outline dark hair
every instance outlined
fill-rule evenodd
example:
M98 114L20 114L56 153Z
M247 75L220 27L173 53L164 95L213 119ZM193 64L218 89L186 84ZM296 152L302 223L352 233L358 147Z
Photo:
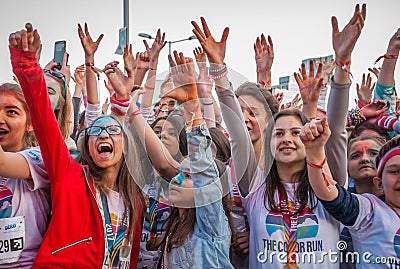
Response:
M278 207L275 200L275 194L278 189L283 186L280 179L274 157L271 151L271 139L265 139L264 152L265 150L265 160L266 162L265 167L271 167L270 171L267 174L265 181L266 186L264 196L264 203L267 210L282 211ZM309 182L306 162L304 162L304 166L302 170L295 172L292 176L298 184L295 191L298 200L300 204L299 212L304 209L310 200L310 209L314 209L317 205L318 201L314 197L314 192ZM308 119L300 110L294 109L286 109L277 113L269 123L265 133L267 138L272 138L274 123L280 118L288 116L295 116L301 121L303 125L310 121Z
M379 126L375 124L373 124L369 122L363 122L361 123L356 125L352 131L350 137L349 136L349 141L354 138L361 135L365 130L370 130L376 132L380 137L386 141L390 140L390 136L388 132Z
M397 137L394 137L385 143L380 150L378 155L375 160L376 165L377 169L381 160L388 151L395 147L400 146L400 136L395 136Z
M159 121L164 120L170 122L172 125L176 130L178 134L178 137L177 137L179 145L179 151L175 156L171 156L178 162L182 161L183 157L187 155L188 154L187 145L187 141L185 129L183 127L175 116L163 116L165 117L160 117L155 120L150 126L153 130Z
M122 197L125 206L128 210L129 214L129 224L128 237L131 243L132 241L137 222L138 221L142 221L138 219L139 212L139 208L143 208L141 214L143 220L145 206L144 199L141 190L136 183L136 180L142 180L142 178L134 178L128 169L126 161L123 156L121 164L115 183ZM83 163L86 163L89 167L89 173L94 182L95 187L104 192L107 192L105 177L105 169L97 166L89 153L88 136L86 132L85 134L80 154ZM129 153L131 158L136 158L134 161L138 164L140 163L136 153L136 148L130 148ZM102 115L92 122L92 127L99 118L111 118L117 122L122 126L120 122L116 117L109 115ZM141 177L141 168L139 164L135 168L137 177ZM125 132L124 128L122 128L123 139L128 143L128 138Z
M30 112L29 108L24 97L23 92L21 88L18 84L10 83L5 83L1 85L0 86L0 93L4 93L9 92L14 93L18 101L22 103L27 119L27 124L31 124ZM29 147L33 147L38 146L38 144L33 130L25 132L24 137L24 146Z
M231 157L231 149L230 144L228 139L221 130L215 127L210 127L212 128L209 128L210 135L214 144L216 148L216 156L215 158L225 163L229 162L228 161Z
M86 110L83 110L81 114L80 113L78 123L80 130L84 129L85 118Z
M269 90L266 89L262 87L261 86L251 82L245 82L242 84L236 89L235 94L238 97L242 95L249 95L254 97L264 105L265 110L267 113L267 120L268 120L279 111L279 105L276 99Z

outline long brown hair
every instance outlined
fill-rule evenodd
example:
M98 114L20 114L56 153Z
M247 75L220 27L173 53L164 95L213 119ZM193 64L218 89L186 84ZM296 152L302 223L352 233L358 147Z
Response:
M167 252L171 251L173 245L178 246L182 246L189 236L193 233L196 220L196 208L186 208L180 217L178 208L172 207L171 213L169 217L165 235L166 235L160 243L161 249L166 248ZM226 172L226 166L230 156L230 146L229 141L225 135L218 128L210 128L210 135L217 151L215 161L218 171L222 188L223 197L221 201L226 218L227 217L229 226L232 231L233 225L230 214L231 212L231 207L229 187L228 180L228 176ZM168 244L166 246L166 238L169 237Z
M7 92L14 93L18 101L22 103L27 119L27 124L31 124L30 111L25 99L21 88L18 84L10 83L5 83L1 85L0 86L0 93L5 93ZM33 130L25 132L24 137L24 146L27 147L33 147L38 146L38 144Z
M271 151L271 139L266 139L264 147L265 153L265 160L266 162L265 167L272 167L267 174L265 181L266 186L264 196L264 202L266 210L281 211L276 203L275 198L276 191L283 186L280 179L274 157ZM304 162L304 167L299 171L295 172L292 176L294 180L298 185L295 191L295 194L300 204L299 212L303 210L310 201L310 209L314 209L317 205L318 201L316 200L314 192L309 182L306 162ZM303 125L309 121L305 115L300 111L296 109L286 109L277 113L270 121L266 130L266 137L271 138L273 133L274 124L279 118L287 116L294 116L300 119Z
M72 101L68 86L65 90L64 88L64 84L62 80L62 79L49 75L52 79L60 83L61 87L61 91L57 104L57 108L54 112L61 132L64 139L65 140L70 136L71 132L71 123L72 105ZM65 96L61 93L65 91Z
M134 179L129 171L124 156L116 179L116 184L118 191L122 196L125 207L129 213L129 220L128 237L131 243L132 242L137 222L138 221L142 221L144 215L143 212L145 210L144 203L144 199L140 188L137 186L136 181L142 179ZM87 164L89 167L89 172L96 188L103 192L107 192L105 176L105 169L97 166L89 154L88 137L86 132L82 143L81 154L82 162ZM111 118L117 122L122 126L120 122L116 117L109 115L102 115L92 122L92 126L98 119L107 117ZM129 140L123 128L122 130L124 141ZM138 220L139 208L142 208L142 219ZM141 176L141 166L137 164L138 176ZM131 148L128 154L135 154L135 149Z

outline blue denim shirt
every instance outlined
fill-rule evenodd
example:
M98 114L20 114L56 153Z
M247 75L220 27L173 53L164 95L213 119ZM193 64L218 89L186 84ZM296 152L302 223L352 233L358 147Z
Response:
M211 142L209 132L204 122L201 125L193 127L190 133L187 134L191 177L193 181L196 210L196 220L193 234L189 237L183 245L179 247L174 247L167 254L164 268L197 268L201 269L212 268L222 268L226 269L233 268L230 262L229 255L229 250L231 239L231 232L228 224L228 220L224 212L222 204L222 187L219 179L218 170L213 158L210 146Z

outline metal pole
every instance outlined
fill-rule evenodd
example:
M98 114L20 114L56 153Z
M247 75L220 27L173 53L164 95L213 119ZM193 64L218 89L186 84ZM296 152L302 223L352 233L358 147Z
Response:
M123 0L123 5L124 23L124 27L126 27L126 43L128 46L129 42L129 0Z
M169 55L171 55L171 46L172 42L170 41L168 41L169 47Z

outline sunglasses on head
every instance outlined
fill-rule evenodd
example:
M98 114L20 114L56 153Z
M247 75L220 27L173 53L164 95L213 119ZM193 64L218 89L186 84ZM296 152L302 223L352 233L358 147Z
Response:
M66 101L66 79L65 75L59 72L51 70L45 69L43 69L44 74L48 74L56 78L62 79L63 83L64 90L63 92L63 96Z

